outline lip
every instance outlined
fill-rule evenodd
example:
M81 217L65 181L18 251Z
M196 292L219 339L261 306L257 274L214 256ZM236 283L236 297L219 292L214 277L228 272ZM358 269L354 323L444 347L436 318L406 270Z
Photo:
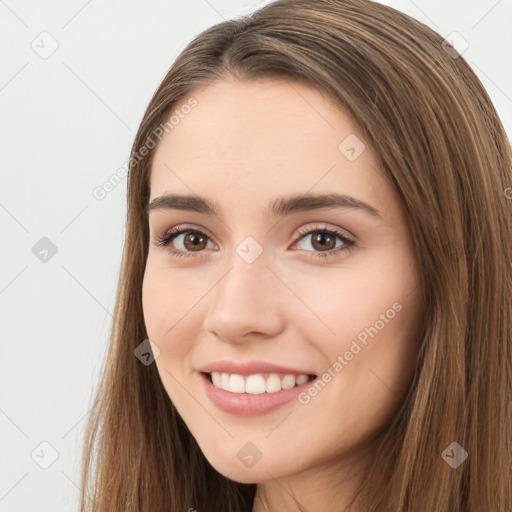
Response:
M258 361L237 362L231 361L217 361L206 365L198 370L199 372L208 373L216 372L221 373L237 374L244 376L260 373L264 374L269 373L299 375L303 374L312 375L317 375L308 370L304 370L294 369L283 366L276 365L268 362Z
M215 387L210 380L210 376L205 373L200 373L200 377L203 383L206 395L215 406L223 411L234 415L245 416L256 416L269 413L282 406L296 399L300 393L304 391L314 382L315 378L305 383L287 390L283 390L273 393L251 394L240 394L234 393Z

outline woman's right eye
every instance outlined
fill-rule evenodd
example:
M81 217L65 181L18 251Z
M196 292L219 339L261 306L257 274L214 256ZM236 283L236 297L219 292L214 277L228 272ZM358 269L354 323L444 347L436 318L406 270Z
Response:
M193 252L200 252L200 250L207 247L203 247L204 242L210 238L207 235L195 228L181 226L183 227L173 228L157 238L155 244L159 247L169 247L168 252L174 256L178 257L187 256L194 256ZM182 239L178 241L178 245L180 244L185 248L177 250L174 244L176 239L180 239L178 238L184 235ZM199 247L197 251L192 248Z

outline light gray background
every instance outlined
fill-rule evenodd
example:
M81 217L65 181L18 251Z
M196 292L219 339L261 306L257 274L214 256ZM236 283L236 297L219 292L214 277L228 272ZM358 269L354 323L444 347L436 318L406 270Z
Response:
M178 53L200 31L225 19L249 12L268 2L239 2L232 0L152 1L87 1L47 2L0 0L0 164L1 176L0 201L1 256L0 277L0 327L1 331L0 388L0 511L69 511L78 509L80 451L84 429L107 348L124 237L126 178L100 201L92 193L126 163L132 142L147 103ZM485 85L510 136L512 129L512 74L510 65L512 1L391 0L386 3L426 23L445 37L456 31L470 44L463 54ZM58 248L55 255L42 262L31 249L45 236ZM59 44L55 52L46 56L52 45ZM59 455L52 464L52 449Z

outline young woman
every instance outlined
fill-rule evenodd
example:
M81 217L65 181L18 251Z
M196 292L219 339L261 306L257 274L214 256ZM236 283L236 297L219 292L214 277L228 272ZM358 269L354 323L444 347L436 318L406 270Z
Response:
M313 512L504 512L512 510L512 266L512 154L507 136L487 93L464 59L428 27L389 7L366 0L279 0L246 17L221 23L197 36L177 59L152 98L136 135L130 160L126 238L109 352L85 439L81 511L222 512L308 511Z

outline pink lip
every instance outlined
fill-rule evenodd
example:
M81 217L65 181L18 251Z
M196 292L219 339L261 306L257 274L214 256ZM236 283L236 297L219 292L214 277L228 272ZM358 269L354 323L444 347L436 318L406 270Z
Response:
M264 374L271 373L299 375L303 374L310 375L314 375L313 373L307 370L301 370L289 368L283 366L275 365L271 363L256 361L241 362L237 363L232 361L217 361L209 364L198 370L199 372L210 373L214 372L244 375L260 373Z
M231 414L245 416L255 416L268 413L281 406L297 398L297 396L312 384L313 380L307 382L293 388L272 393L252 394L240 394L234 393L215 387L210 380L209 374L201 373L200 376L205 388L206 395L214 405L223 411Z

